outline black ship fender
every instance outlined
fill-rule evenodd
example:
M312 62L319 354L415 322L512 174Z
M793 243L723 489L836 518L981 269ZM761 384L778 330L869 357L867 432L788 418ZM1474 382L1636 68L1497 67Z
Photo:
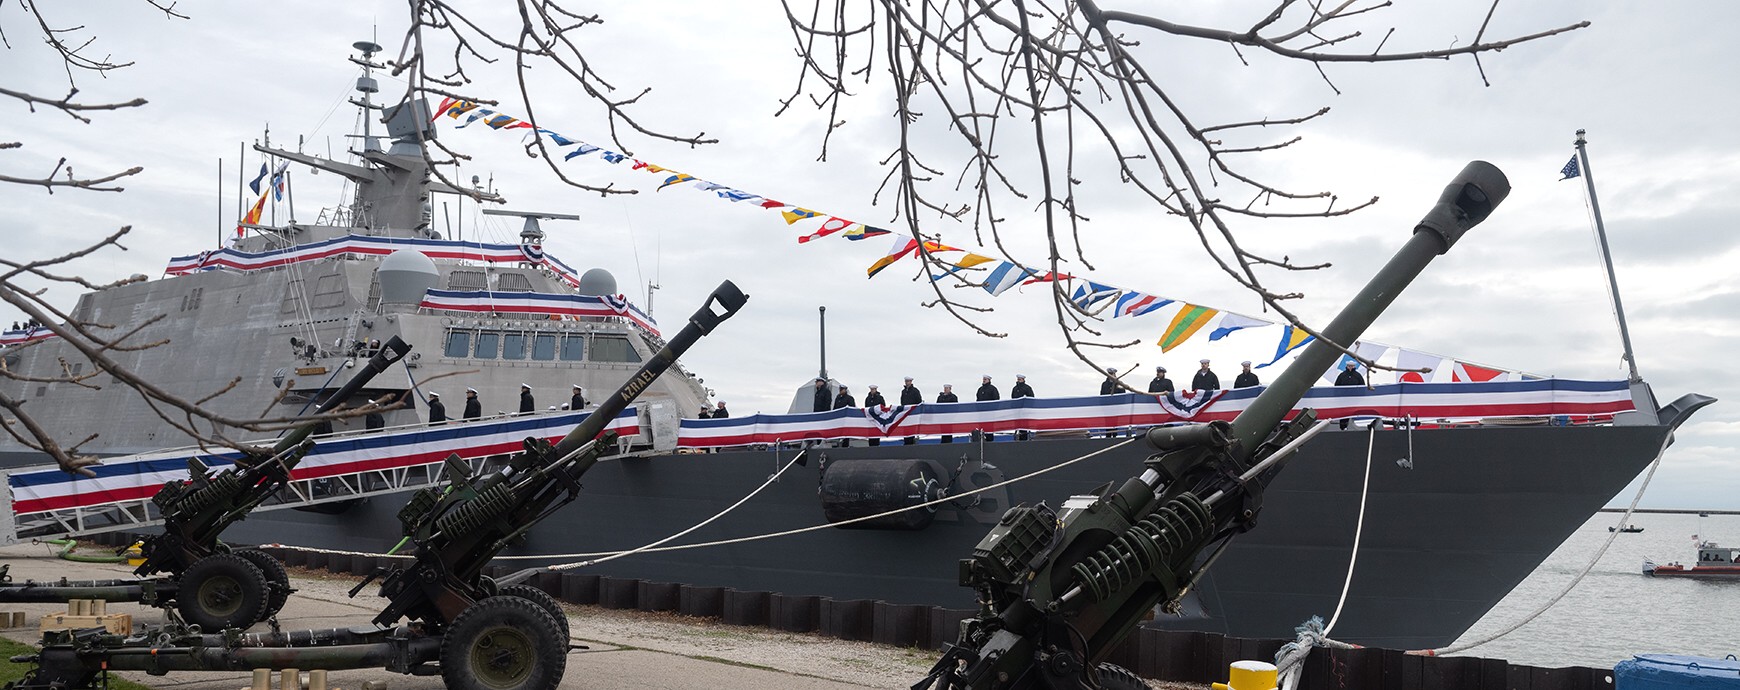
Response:
M843 528L916 531L926 529L935 518L938 505L919 506L947 497L953 482L951 473L935 460L903 458L855 458L824 462L819 487L820 500L826 520ZM861 519L881 515L872 519Z

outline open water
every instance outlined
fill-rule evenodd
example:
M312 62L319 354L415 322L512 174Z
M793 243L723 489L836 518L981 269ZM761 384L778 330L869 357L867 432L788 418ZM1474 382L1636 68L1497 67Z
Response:
M1584 666L1609 667L1636 654L1674 653L1716 657L1740 653L1740 578L1721 580L1698 578L1654 578L1640 574L1645 557L1660 563L1696 563L1694 534L1724 545L1740 544L1740 516L1722 515L1635 514L1629 522L1645 528L1642 533L1620 534L1590 573L1555 606L1513 633L1459 655L1506 659L1513 663L1541 667ZM1514 624L1546 602L1578 574L1610 534L1606 529L1622 518L1622 513L1597 513L1458 641L1474 640Z

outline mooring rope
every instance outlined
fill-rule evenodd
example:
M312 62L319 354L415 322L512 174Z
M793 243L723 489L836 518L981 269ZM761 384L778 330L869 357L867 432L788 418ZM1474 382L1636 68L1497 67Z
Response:
M1372 461L1375 449L1375 433L1380 420L1374 420L1368 427L1368 448L1354 538L1347 571L1338 601L1328 624L1324 624L1321 617L1315 616L1296 628L1296 639L1278 650L1275 657L1279 686L1283 690L1294 690L1301 679L1305 662L1312 649L1319 646L1345 649L1357 646L1330 639L1328 635L1337 622L1346 602L1357 560L1369 495Z
M595 559L606 557L618 557L632 553L658 553L721 546L783 537L834 528L881 518L912 510L922 509L943 504L965 496L971 496L1007 486L1061 469L1107 453L1140 440L1143 436L1137 436L1078 457L1000 482L915 505L851 519L776 532L699 543L670 546L651 544L630 550L618 551L496 556L495 560L516 560L568 558ZM311 547L277 543L268 546L297 549L310 552L341 555L409 558L413 556L401 554L396 555ZM570 563L548 567L552 569L582 566ZM727 509L726 513L747 501L748 497ZM696 528L691 528L683 533L691 532ZM722 513L708 520L717 519ZM671 537L658 542L670 541ZM760 491L759 487L751 496Z
M1611 530L1607 539L1578 574L1547 602L1519 621L1501 630L1470 642L1429 650L1416 650L1409 653L1432 656L1457 653L1483 645L1505 636L1534 620L1560 601L1589 573L1604 555L1621 532L1616 528ZM1671 430L1663 439L1662 443L1643 480L1627 509L1618 522L1617 527L1622 527L1627 524L1650 483L1673 437Z
M1379 421L1375 420L1368 426L1368 449L1355 532L1347 572L1336 607L1327 625L1323 626L1322 635L1327 636L1335 627L1346 601L1358 556L1369 494L1372 462L1375 446L1375 434Z
M713 522L740 507L776 481L801 459L803 454L798 456L787 462L759 486L736 502L718 513L688 528L664 538L638 548L599 558L570 563L547 566L545 570L556 571L590 566L647 551L689 534Z

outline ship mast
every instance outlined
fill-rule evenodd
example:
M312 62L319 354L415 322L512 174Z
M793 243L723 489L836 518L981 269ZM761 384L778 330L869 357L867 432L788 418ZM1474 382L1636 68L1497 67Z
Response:
M1576 133L1576 141L1577 157L1587 188L1601 254L1609 282L1610 291L1624 350L1623 356L1629 368L1629 381L1636 384L1642 380L1638 371L1608 243L1595 190L1592 171L1586 150L1585 130L1579 129Z

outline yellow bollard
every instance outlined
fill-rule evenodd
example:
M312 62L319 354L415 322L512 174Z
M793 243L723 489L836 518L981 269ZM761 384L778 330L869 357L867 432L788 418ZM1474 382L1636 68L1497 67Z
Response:
M126 549L125 554L127 560L127 564L133 566L138 566L143 564L145 560L142 552L143 542L136 542Z
M1274 690L1277 686L1277 666L1266 662L1245 660L1231 663L1228 683L1212 683L1213 690Z

